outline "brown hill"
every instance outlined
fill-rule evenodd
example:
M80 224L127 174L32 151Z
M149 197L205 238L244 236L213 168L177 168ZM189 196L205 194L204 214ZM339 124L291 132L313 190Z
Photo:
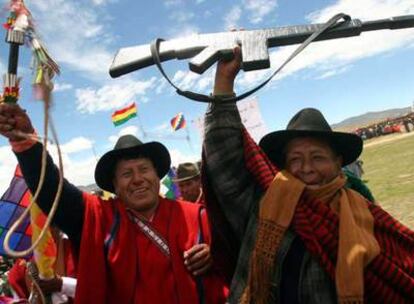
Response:
M411 107L406 107L404 108L399 108L391 109L383 111L375 112L368 112L364 114L346 119L338 123L332 125L331 127L336 130L341 131L352 131L358 128L367 126L376 123L383 121L389 118L391 119L394 118L406 115L407 113L411 112Z

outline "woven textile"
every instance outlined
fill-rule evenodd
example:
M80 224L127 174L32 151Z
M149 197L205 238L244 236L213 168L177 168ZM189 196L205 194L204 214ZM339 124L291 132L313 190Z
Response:
M414 303L414 232L401 224L378 206L371 204L369 208L374 218L375 236L381 248L380 254L366 267L364 280L365 286L365 298L368 303L382 302L389 303ZM338 250L339 216L327 205L315 200L305 200L302 204L298 205L292 222L294 230L304 242L308 251L319 260L332 279L335 279L335 268ZM265 189L270 185L276 169L256 144L245 131L243 131L246 167L261 186Z

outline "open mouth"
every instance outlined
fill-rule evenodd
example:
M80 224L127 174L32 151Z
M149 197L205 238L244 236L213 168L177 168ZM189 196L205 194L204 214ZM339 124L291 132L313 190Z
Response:
M146 193L148 189L146 188L139 188L132 191L133 196L134 195L141 195Z

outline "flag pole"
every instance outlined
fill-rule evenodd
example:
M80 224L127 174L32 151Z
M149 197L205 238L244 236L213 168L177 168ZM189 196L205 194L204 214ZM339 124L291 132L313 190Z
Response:
M143 126L143 124L140 117L139 113L137 113L138 125L142 132L144 140L145 139L146 139L148 134L145 130Z
M97 164L98 160L98 159L94 143L92 141L91 148L91 149L96 161Z
M185 127L186 133L186 139L190 148L193 153L194 153L194 149L192 144L191 141L190 134L188 128L188 126Z

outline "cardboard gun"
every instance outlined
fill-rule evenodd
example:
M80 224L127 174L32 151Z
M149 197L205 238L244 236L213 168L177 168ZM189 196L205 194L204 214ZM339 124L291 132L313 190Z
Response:
M173 59L185 59L193 57L189 63L189 68L194 72L201 74L222 57L232 58L234 45L240 45L242 52L242 70L247 71L269 68L270 64L268 48L301 43L321 28L324 24L310 24L306 25L289 26L267 29L203 34L161 42L159 46L159 57L161 62ZM315 41L357 36L362 32L386 29L400 29L414 27L414 15L406 15L391 18L364 22L347 16L346 20L329 29L316 38ZM110 75L114 78L134 71L155 64L149 44L124 48L120 49L116 55L110 68Z

